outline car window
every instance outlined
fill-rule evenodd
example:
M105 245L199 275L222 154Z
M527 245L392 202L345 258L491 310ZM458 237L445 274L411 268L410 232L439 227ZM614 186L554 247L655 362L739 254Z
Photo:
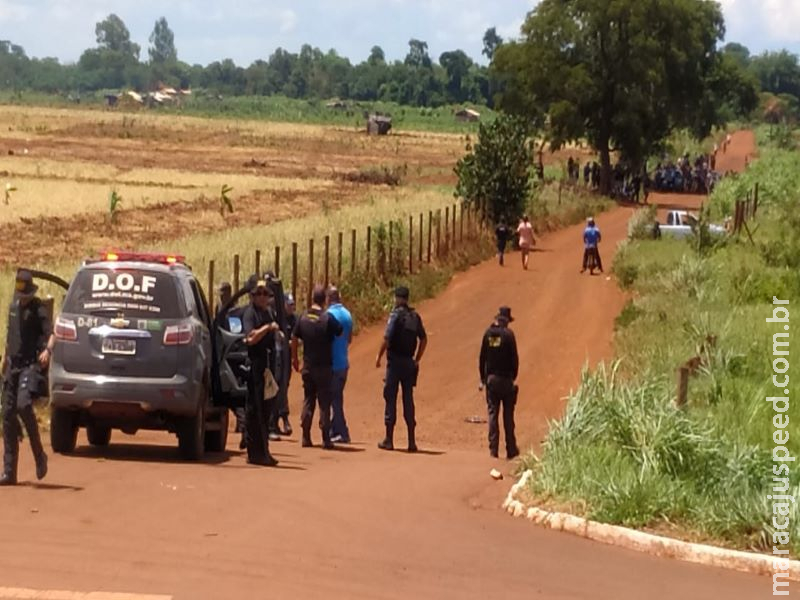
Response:
M205 299L202 294L202 292L198 286L196 281L190 280L189 284L196 308L198 318L204 323L208 324L210 321L207 310Z
M674 213L671 212L668 214L667 225L674 225L675 223Z
M116 269L104 268L89 268L80 270L71 285L64 303L63 312L77 314L121 314L126 317L171 319L180 318L185 314L179 303L179 296L174 277L167 273L120 267Z

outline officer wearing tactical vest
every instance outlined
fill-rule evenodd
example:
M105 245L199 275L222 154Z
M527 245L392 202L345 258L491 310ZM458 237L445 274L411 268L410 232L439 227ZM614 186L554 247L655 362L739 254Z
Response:
M408 305L409 291L407 287L398 287L395 291L395 307L389 318L383 342L376 360L376 367L380 368L383 355L388 354L384 389L386 438L377 445L383 450L394 450L393 436L396 419L396 409L398 389L402 384L403 412L408 431L408 452L417 452L415 437L415 411L413 395L413 389L416 385L420 362L427 346L427 337L421 317Z
M502 406L507 458L512 459L519 455L515 435L514 412L518 392L518 388L514 382L518 375L519 364L515 336L508 326L513 320L510 307L500 307L494 322L484 334L479 359L481 390L485 385L487 392L489 431L489 444L491 456L497 458L499 447L499 413Z
M36 296L37 288L30 272L22 270L17 273L15 292L9 309L7 338L3 364L2 412L4 451L4 467L0 485L15 485L17 481L17 471L20 431L19 419L24 424L35 459L37 479L42 480L47 473L47 457L43 449L32 401L46 392L43 388L45 380L42 374L48 367L54 342L51 320L46 307Z

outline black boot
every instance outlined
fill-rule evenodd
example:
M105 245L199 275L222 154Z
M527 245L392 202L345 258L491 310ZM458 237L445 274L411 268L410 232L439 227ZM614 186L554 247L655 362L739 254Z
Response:
M302 444L301 442L302 447L312 447L313 445L311 438L310 429L304 428L302 434Z
M408 453L416 453L418 450L415 439L415 430L413 427L408 429Z
M0 479L0 485L5 486L16 485L17 481L17 469L19 446L19 425L15 414L10 418L4 418L4 425L3 436L4 444L3 473Z
M29 405L20 410L20 416L25 426L34 456L36 467L36 475L38 480L42 480L46 476L48 469L48 463L47 456L44 451L40 436L38 425L32 405Z
M393 435L394 425L386 425L386 436L384 440L378 444L378 447L383 450L394 450L393 441Z

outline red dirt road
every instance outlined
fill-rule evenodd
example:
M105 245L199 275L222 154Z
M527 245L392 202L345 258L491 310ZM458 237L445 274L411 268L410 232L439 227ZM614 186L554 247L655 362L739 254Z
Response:
M522 272L515 254L502 270L491 261L457 277L438 299L418 305L431 337L418 392L420 454L381 453L374 447L382 432L381 373L373 367L381 328L370 329L355 340L346 409L355 444L336 452L300 449L296 438L273 445L282 466L265 470L246 466L232 436L228 454L201 464L181 463L170 436L147 433L130 439L116 432L110 448L101 451L82 446L74 457L51 457L51 474L44 485L26 485L0 491L0 598L25 597L23 590L2 591L2 586L43 590L99 591L156 594L189 600L211 598L327 598L335 596L370 599L430 598L589 599L751 599L769 595L769 580L654 558L539 529L497 510L512 481L490 481L487 471L498 465L508 474L512 466L487 457L484 425L467 425L463 417L484 414L483 398L477 392L476 354L482 332L500 304L512 305L523 366L517 430L526 445L537 444L546 430L546 418L560 416L564 394L577 383L581 365L609 357L614 318L624 302L613 281L579 274L580 230L577 226L541 239L529 272ZM623 238L630 209L620 208L599 217L607 271L615 244ZM725 161L751 151L751 139L737 135ZM21 478L30 478L33 466L27 453L21 463ZM296 416L300 400L295 389L291 408ZM398 445L405 442L401 424Z

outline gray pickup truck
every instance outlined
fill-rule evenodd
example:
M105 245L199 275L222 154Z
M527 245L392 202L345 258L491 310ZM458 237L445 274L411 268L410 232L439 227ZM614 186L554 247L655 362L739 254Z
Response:
M687 237L693 233L698 225L698 221L697 217L688 211L680 210L670 210L667 215L666 224L660 224L658 228L661 234L681 239ZM709 232L713 235L723 236L727 231L723 226L714 224L709 224Z

